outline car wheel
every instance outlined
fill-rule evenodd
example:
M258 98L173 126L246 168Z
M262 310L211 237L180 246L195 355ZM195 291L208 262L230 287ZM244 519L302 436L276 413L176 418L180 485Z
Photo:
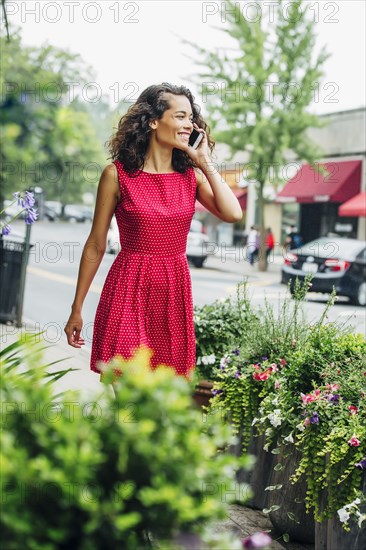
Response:
M204 263L205 258L194 258L192 261L194 266L197 268L202 268Z
M366 304L366 282L363 282L358 286L356 295L355 296L351 298L352 303L359 306L365 306Z

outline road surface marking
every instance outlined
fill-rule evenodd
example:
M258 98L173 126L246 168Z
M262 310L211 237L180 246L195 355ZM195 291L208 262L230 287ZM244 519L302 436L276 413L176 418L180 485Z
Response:
M59 274L55 273L33 266L27 266L27 271L35 275L51 280L61 283L70 285L76 287L77 282L74 278ZM268 286L274 283L270 280L266 280L264 281L258 281L248 282L247 285L248 288ZM103 286L95 284L91 284L90 291L99 294L102 292ZM217 282L205 281L205 286L214 288L221 285ZM225 288L226 292L230 293L236 291L238 285L233 285Z
M70 277L63 275L55 273L50 272L46 270L32 266L27 266L27 271L31 273L45 278L51 280L70 285L76 287L77 281ZM101 293L103 287L93 283L90 287L90 291L99 294Z

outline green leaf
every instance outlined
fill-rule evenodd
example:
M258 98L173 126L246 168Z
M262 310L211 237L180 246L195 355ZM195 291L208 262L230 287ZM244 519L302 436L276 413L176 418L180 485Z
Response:
M298 524L301 522L297 520L295 514L291 512L287 512L287 515L289 518L290 519Z
M269 486L265 488L265 491L269 491L278 490L282 488L284 486L281 484L276 484L278 485Z
M279 510L282 507L279 505L273 505L269 508L266 508L262 510L264 514L268 514L275 511Z

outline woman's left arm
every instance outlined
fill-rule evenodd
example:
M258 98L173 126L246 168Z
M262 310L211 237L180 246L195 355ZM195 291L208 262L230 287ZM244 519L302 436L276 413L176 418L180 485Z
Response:
M241 207L239 202L235 195L226 182L221 176L214 163L210 159L206 159L198 165L199 169L195 169L197 188L196 198L203 206L220 219L226 222L233 223L241 221L243 215Z

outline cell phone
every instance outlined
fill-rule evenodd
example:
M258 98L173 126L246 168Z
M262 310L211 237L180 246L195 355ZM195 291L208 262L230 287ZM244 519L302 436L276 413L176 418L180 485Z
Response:
M193 129L189 139L189 145L194 149L196 149L199 145L203 138L203 133L196 131L198 130Z

